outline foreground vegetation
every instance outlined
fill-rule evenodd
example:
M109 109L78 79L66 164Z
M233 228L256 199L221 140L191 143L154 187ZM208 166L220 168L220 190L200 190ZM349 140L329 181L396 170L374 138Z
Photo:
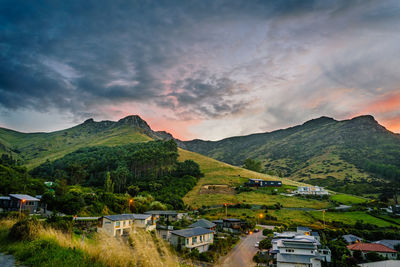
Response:
M140 231L131 234L128 241L97 234L84 238L70 233L55 229L34 219L25 219L18 221L14 219L2 219L0 222L0 251L13 254L16 259L27 265L34 266L179 266L178 259L171 249L164 242L148 232Z

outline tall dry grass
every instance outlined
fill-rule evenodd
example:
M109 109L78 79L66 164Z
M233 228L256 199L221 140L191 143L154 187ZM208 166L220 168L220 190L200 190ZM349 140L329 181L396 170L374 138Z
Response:
M37 223L31 230L36 239L46 239L55 240L61 247L80 249L95 260L100 262L108 266L119 266L123 267L128 266L159 267L167 267L180 266L178 257L172 251L165 241L143 230L138 230L131 232L128 239L116 238L103 233L97 233L93 239L83 239L49 227L44 227L41 223ZM18 221L10 219L0 220L0 227L4 229L9 229Z

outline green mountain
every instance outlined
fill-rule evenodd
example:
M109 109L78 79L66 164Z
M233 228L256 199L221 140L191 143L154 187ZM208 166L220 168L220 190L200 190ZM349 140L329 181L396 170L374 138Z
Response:
M10 154L29 168L35 167L47 160L54 160L83 147L103 145L109 146L122 145L130 143L145 142L156 139L172 139L171 135L165 132L161 132L153 131L147 123L138 116L134 115L123 118L117 122L109 121L96 122L92 119L87 120L81 124L71 128L59 131L47 133L23 133L3 128L0 128L0 154Z
M338 121L327 117L323 117L308 121L301 125L277 131L228 138L218 141L209 141L195 140L178 143L182 148L192 151L235 165L242 165L245 159L250 158L261 161L267 173L287 177L298 181L326 186L334 190L351 193L366 194L372 194L377 193L377 187L381 188L389 181L400 181L400 135L390 132L382 126L370 115L357 117L350 120Z

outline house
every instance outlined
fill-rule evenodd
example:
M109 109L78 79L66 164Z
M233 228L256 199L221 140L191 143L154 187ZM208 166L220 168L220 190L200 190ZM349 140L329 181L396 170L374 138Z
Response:
M154 220L153 219L152 215L148 214L132 214L134 222L134 227L141 228L142 228L148 231L151 231L156 229L156 221Z
M9 194L9 196L6 196L0 197L0 208L2 208L4 212L5 211L27 211L31 214L35 213L38 211L40 199L24 194Z
M154 210L152 211L148 211L144 213L146 214L150 214L153 216L153 220L157 220L162 219L168 221L177 221L178 219L178 212L174 211L170 211Z
M170 239L171 233L173 230L173 226L169 226L159 225L157 223L156 229L156 233L163 239L167 241L171 240Z
M282 182L280 181L268 181L261 179L249 179L247 183L245 184L246 186L257 187L280 187L282 186Z
M213 243L214 233L212 230L207 229L199 227L191 228L181 230L171 231L170 242L173 246L178 247L178 246L185 247L191 250L197 248L200 253L203 252L208 251L209 245Z
M400 266L400 260L385 260L383 261L373 262L358 264L358 266L363 267L396 267Z
M222 230L225 231L233 233L239 233L241 232L241 228L242 222L240 219L233 218L229 218L227 219L223 219Z
M222 231L223 229L223 220L219 219L220 220L213 220L212 223L214 223L216 225L216 229L219 231Z
M216 224L205 219L200 219L200 220L190 225L189 228L201 227L207 229L214 231L216 230Z
M342 238L344 239L347 244L353 244L358 243L363 241L363 239L357 236L350 234L346 235L343 235Z
M397 251L386 246L381 244L373 243L356 243L347 246L353 256L354 251L361 251L362 257L365 258L365 255L370 252L375 252L382 256L387 258L388 259L396 259L397 257Z
M98 232L103 232L113 236L119 236L126 235L133 229L137 228L141 228L146 230L151 231L156 229L156 224L154 220L153 222L153 217L149 214L120 214L118 215L109 215L103 216L98 219L99 220L98 229L97 227Z
M375 243L384 245L392 249L396 249L395 247L399 245L400 245L400 240L381 240L374 242Z
M99 232L103 232L113 236L118 236L127 235L131 230L133 226L133 215L131 214L121 214L119 215L108 215L104 216L99 219L99 224L97 230Z
M329 192L324 189L323 187L315 186L298 186L298 189L295 191L294 192L295 194L304 195L329 195Z
M277 238L272 239L272 249L270 250L270 254L273 255L277 263L276 267L291 266L299 266L318 267L322 266L323 262L331 262L331 251L326 247L322 247L320 242L312 236L306 235L299 235L301 234L291 232L287 234L281 235Z

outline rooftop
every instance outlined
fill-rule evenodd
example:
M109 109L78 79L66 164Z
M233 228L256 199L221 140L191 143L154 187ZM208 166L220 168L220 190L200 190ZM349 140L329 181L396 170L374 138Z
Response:
M314 255L304 255L286 254L278 253L277 256L277 260L278 262L293 263L306 264L310 264L312 259L314 258L321 259L321 258Z
M399 244L400 244L400 240L381 240L374 242L375 243L384 245L392 249L394 249L395 246Z
M199 227L208 228L212 228L216 226L216 224L209 221L205 219L200 219L200 220L194 223L189 226L191 228Z
M9 194L9 196L20 200L33 201L41 201L37 198L33 197L29 195L23 194Z
M168 211L158 210L152 210L154 211L149 211L145 212L145 214L160 215L176 215L179 214L175 211L169 210L170 211L166 210Z
M227 219L223 219L223 221L232 222L241 222L241 220L239 219L233 218L229 218Z
M200 227L194 227L196 228L191 228L179 230L173 231L170 233L172 234L184 237L189 237L213 233L211 230Z
M108 219L112 221L130 220L134 219L133 218L133 214L120 214L118 215L109 215L103 216L103 217Z
M351 234L347 234L349 235L344 235L342 236L344 240L348 243L354 242L362 240L363 239L359 237Z
M347 248L354 251L354 250L367 251L376 252L393 253L397 253L397 251L390 248L384 245L375 243L355 243L357 244L348 245Z
M151 217L151 214L132 214L134 219L137 220L145 220Z

